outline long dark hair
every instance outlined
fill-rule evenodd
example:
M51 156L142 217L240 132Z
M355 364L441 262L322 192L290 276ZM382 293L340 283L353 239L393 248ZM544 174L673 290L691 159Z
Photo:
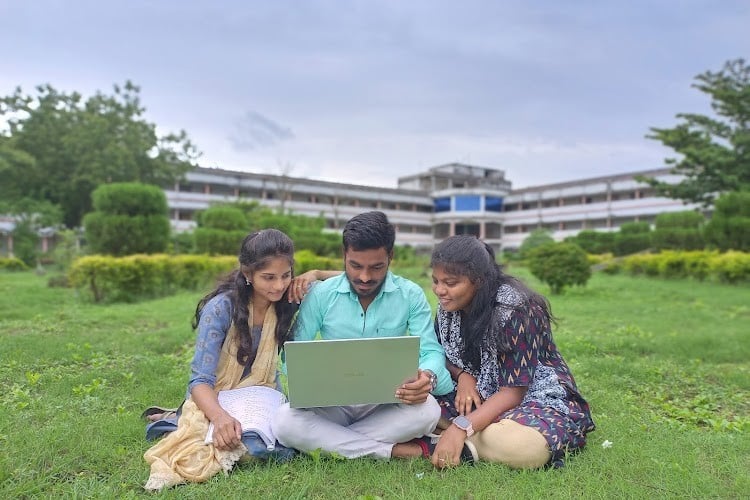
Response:
M215 290L203 297L197 305L192 324L193 329L197 328L203 308L208 301L219 294L228 293L232 303L232 322L238 333L237 362L247 367L253 363L257 349L253 345L248 318L249 318L248 303L253 293L253 284L247 283L244 273L251 273L266 267L272 259L280 257L288 260L293 272L294 258L294 248L292 240L284 233L275 229L265 229L248 234L242 242L238 259L241 267L231 273L218 284ZM276 340L280 347L289 338L292 321L298 305L283 299L273 303L277 317Z
M505 274L497 263L494 251L491 247L474 236L468 235L457 235L448 238L435 246L431 258L430 267L440 266L449 274L467 277L476 288L475 294L466 310L461 312L461 326L464 349L461 356L463 363L478 370L481 365L481 349L484 341L494 345L498 352L507 352L510 348L509 342L502 335L492 334L497 325L493 324L493 311L497 303L496 299L498 288L503 285L511 286L523 299L521 304L504 304L519 309L525 309L533 305L541 308L548 321L553 321L550 304L545 297L531 290L515 277Z

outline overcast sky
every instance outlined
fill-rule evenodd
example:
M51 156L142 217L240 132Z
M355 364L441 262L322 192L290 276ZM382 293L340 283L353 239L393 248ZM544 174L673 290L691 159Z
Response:
M708 98L690 86L698 73L720 69L727 59L750 58L750 0L588 0L486 0L312 1L68 0L0 0L0 95L9 95L19 84L27 93L43 82L64 91L112 93L112 87L129 79L140 86L147 117L163 133L185 130L202 153L200 165L256 172L280 173L325 180L396 187L397 178L454 161L502 169L515 188L539 184L660 167L671 151L644 137L652 126L674 126L676 112L709 112Z

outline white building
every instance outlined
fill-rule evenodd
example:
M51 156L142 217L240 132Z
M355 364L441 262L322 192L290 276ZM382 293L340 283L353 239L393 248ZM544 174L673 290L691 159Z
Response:
M557 241L585 229L608 231L616 230L625 222L646 221L652 224L657 214L698 208L679 201L656 196L648 185L635 180L636 176L655 177L666 182L677 182L679 178L662 169L543 185L514 190L502 170L456 163L432 167L425 172L398 178L398 188L385 188L322 181L278 175L240 172L218 169L198 168L188 173L185 181L166 191L173 227L177 230L188 230L195 226L194 214L213 203L252 199L272 208L283 208L298 214L326 217L329 230L341 230L348 219L361 212L377 209L386 213L397 229L397 244L429 248L446 237L456 234L475 234L499 250L518 248L531 231L538 228L549 229Z

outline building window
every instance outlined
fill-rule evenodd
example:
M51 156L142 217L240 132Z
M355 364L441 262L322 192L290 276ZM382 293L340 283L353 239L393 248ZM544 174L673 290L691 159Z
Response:
M439 223L434 225L434 237L438 239L443 239L451 236L450 231L450 225L446 223Z
M455 235L472 235L478 238L480 235L480 225L475 223L457 223L455 226Z
M485 201L485 211L494 212L502 212L503 204L503 199L499 197L486 196Z
M502 236L502 228L501 224L497 223L488 222L485 226L485 239L500 239Z
M445 197L441 198L436 198L434 201L434 212L443 212L450 211L451 207L451 201L450 197Z
M477 195L461 195L454 197L455 203L455 211L477 211L481 210L481 197Z

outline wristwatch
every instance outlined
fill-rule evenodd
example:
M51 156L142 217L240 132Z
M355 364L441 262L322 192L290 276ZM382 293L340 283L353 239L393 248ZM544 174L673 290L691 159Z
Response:
M425 373L429 376L429 378L431 386L431 392L434 391L437 385L437 377L433 371L428 369L426 369L422 371Z
M458 416L454 418L452 422L460 429L466 431L466 438L470 437L474 434L474 430L471 422L466 416L462 415L458 415Z

